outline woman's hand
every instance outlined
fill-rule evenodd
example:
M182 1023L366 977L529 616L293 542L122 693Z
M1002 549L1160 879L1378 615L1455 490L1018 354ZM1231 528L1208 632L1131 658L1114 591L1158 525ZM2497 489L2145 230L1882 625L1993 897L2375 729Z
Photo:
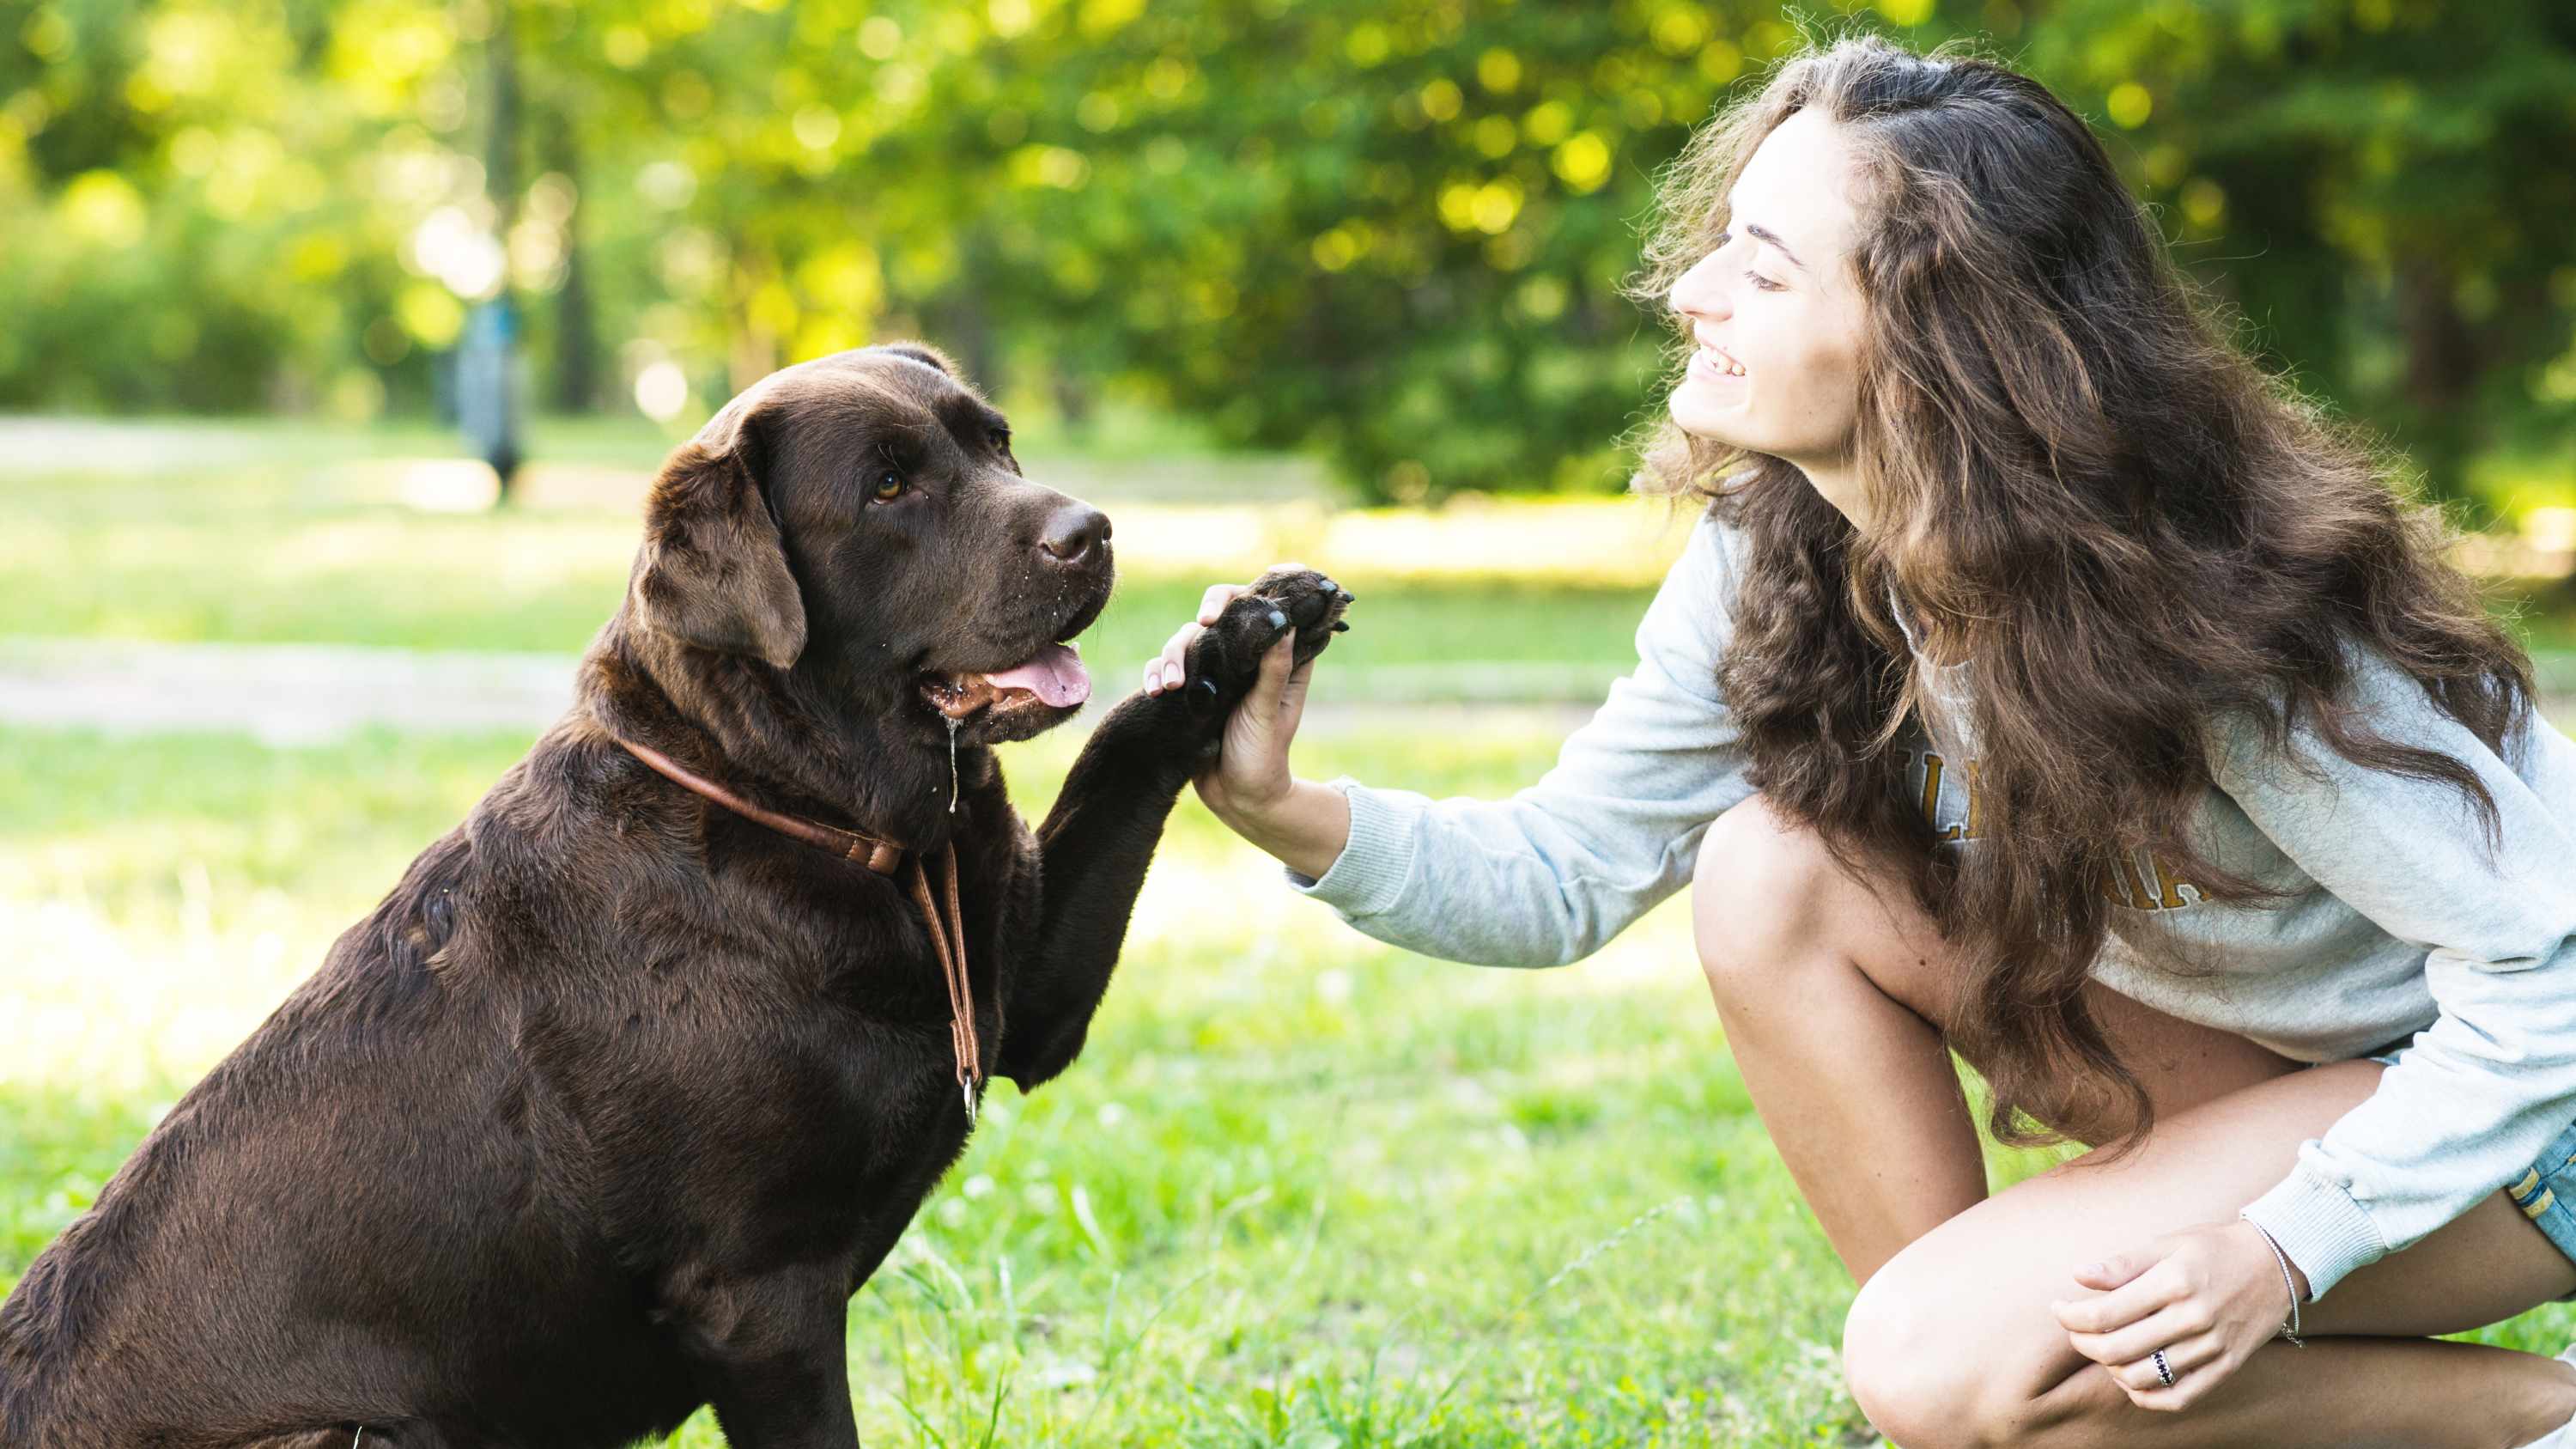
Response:
M2051 1305L2075 1350L2106 1368L2138 1407L2168 1411L2188 1408L2232 1375L2285 1322L2291 1298L2278 1262L2262 1229L2242 1220L2190 1228L2079 1270L2074 1279L2099 1295ZM2153 1356L2160 1349L2175 1382L2168 1388L2159 1378Z
M1288 748L1300 720L1313 665L1292 671L1294 635L1283 635L1264 656L1256 683L1226 722L1217 762L1195 782L1204 801L1221 817L1259 818L1275 808L1288 794L1295 780L1288 766ZM1159 656L1145 666L1144 690L1151 696L1184 682L1187 652L1198 636L1215 623L1226 605L1247 590L1241 585L1215 585L1206 591L1195 621L1176 631Z
M1337 790L1296 779L1288 765L1288 749L1300 721L1314 662L1293 670L1294 634L1282 637L1263 658L1256 683L1225 722L1217 760L1193 781L1203 802L1229 828L1304 875L1320 879L1340 855L1349 837L1349 804ZM1206 590L1195 623L1183 626L1144 670L1144 689L1150 696L1183 684L1189 647L1235 597L1246 591L1243 585L1218 585Z

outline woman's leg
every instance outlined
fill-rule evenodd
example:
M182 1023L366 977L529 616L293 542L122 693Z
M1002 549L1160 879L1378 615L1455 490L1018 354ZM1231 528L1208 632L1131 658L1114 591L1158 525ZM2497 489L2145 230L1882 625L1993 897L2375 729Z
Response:
M1840 870L1808 829L1779 815L1758 795L1720 817L1701 846L1693 893L1697 948L1733 1054L1767 1130L1830 1242L1858 1282L1911 1242L1987 1197L1987 1183L1977 1134L1948 1049L1936 1028L1955 977L1937 934L1900 887L1875 893ZM2087 995L2096 1017L2163 1115L2291 1071L2298 1066L2241 1037L2181 1022L2095 986ZM2085 1140L2080 1124L2059 1117L2056 1124Z
M2517 1446L2576 1413L2576 1386L2563 1366L2537 1356L2417 1338L2492 1322L2576 1287L2576 1270L2500 1194L2415 1248L2355 1273L2309 1313L2310 1347L2267 1346L2220 1392L2181 1415L2136 1410L2103 1370L2074 1354L2046 1304L2077 1293L2072 1267L2193 1223L2226 1220L2285 1173L2296 1147L2368 1093L2379 1068L2360 1062L2307 1072L2237 1036L2179 1022L2102 990L2089 999L2108 1036L2155 1101L2160 1124L2145 1145L2116 1165L2079 1160L1986 1201L1981 1157L1949 1057L1928 1021L1942 1014L1947 973L1936 934L1895 888L1876 894L1843 875L1812 835L1756 798L1719 820L1702 850L1693 901L1700 954L1747 1085L1791 1172L1845 1263L1865 1285L1846 1328L1846 1365L1865 1410L1909 1449L1980 1443Z
M1854 1300L1843 1347L1851 1388L1874 1424L1908 1449L1997 1444L2037 1446L2403 1446L2407 1449L2512 1449L2576 1418L2576 1372L2550 1358L2426 1337L2494 1323L2576 1288L2576 1268L2500 1192L2412 1248L2356 1271L2304 1313L2307 1347L2271 1342L2206 1398L2179 1413L2137 1409L2103 1369L2075 1353L2047 1307L2051 1299L2081 1297L2074 1267L2192 1225L2226 1221L2290 1170L2299 1142L2317 1136L2376 1087L2380 1065L2350 1061L2257 1084L2159 1122L2133 1156L2107 1164L2085 1156L1995 1196L1935 1228L1890 1260Z

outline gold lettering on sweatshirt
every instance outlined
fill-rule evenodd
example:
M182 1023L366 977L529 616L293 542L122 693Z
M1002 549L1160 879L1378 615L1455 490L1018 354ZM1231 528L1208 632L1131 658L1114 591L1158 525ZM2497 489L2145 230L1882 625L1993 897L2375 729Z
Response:
M2148 858L2161 891L2158 908L2169 910L2182 908L2189 903L2179 892L2187 884L2173 875L2166 862L2159 856L2149 853ZM2192 887L2196 898L2200 893L2197 887Z
M2158 855L2142 849L2105 870L2101 893L2113 904L2140 911L2178 910L2198 904L2203 895L2198 887L2176 875L2172 867ZM1964 821L1942 825L1939 813L1941 789L1947 766L1942 754L1927 750L1920 755L1921 776L1920 807L1925 821L1936 829L1942 841L1974 840L1982 837L1980 776L1981 761L1972 757L1965 762ZM1902 755L1909 768L1917 762L1910 750Z
M1944 771L1944 760L1938 753L1926 752L1923 757L1924 779L1921 797L1922 814L1927 823L1939 830L1938 802ZM1954 840L1961 838L1960 827L1954 824L1941 832L1941 839Z

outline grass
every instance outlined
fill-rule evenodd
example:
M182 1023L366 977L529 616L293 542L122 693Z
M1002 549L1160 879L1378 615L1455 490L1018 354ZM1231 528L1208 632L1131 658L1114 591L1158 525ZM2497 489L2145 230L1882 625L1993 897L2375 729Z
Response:
M500 513L427 513L406 504L391 459L453 454L453 436L418 424L339 429L275 422L85 425L50 435L41 421L0 419L0 435L30 448L36 460L0 497L0 635L577 652L619 602L636 540L631 479L661 456L664 434L641 421L540 419L536 436L559 467L611 469L599 486L569 486ZM1611 503L1572 516L1584 537L1553 534L1554 517L1486 531L1472 509L1426 531L1419 515L1327 513L1318 478L1289 460L1195 455L1187 433L1119 413L1080 439L1040 432L1023 450L1034 469L1103 502L1121 521L1121 589L1084 646L1098 673L1122 683L1189 616L1205 586L1281 557L1306 557L1362 594L1353 632L1317 681L1318 698L1391 699L1471 693L1496 661L1512 661L1516 691L1590 698L1633 657L1629 643L1655 573L1679 541L1651 504ZM2549 665L2554 689L2576 692L2576 596L2563 589L2505 598L2534 647L2568 656Z
M192 433L172 425L166 438L147 429L107 433L131 451L83 458L65 444L0 497L0 635L199 642L312 643L573 653L581 649L622 598L638 534L631 503L586 499L486 513L425 513L400 501L400 478L373 463L439 442L409 428L292 438L246 425ZM1515 581L1499 563L1477 577L1398 577L1364 568L1340 576L1367 601L1319 694L1377 698L1402 691L1406 671L1502 657L1593 694L1629 659L1629 640L1651 590L1631 579ZM1306 553L1323 567L1323 515L1313 499L1184 508L1117 496L1134 472L1115 456L1083 455L1068 465L1101 474L1114 515L1138 524L1122 542L1122 584L1084 645L1102 677L1124 682L1193 614L1206 584L1246 576L1264 560ZM1204 492L1227 496L1279 473L1277 460L1184 460ZM571 451L648 467L636 439L621 433L587 438L576 430ZM1668 550L1677 536L1658 536L1642 508L1638 537Z

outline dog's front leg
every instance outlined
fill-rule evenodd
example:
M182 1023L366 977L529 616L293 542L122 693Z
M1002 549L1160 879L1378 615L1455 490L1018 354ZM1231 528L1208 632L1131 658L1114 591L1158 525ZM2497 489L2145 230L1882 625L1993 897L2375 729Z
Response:
M728 1442L737 1449L857 1449L858 1441L850 1392L846 1354L847 1274L808 1266L766 1276L710 1282L695 1275L692 1290L675 1297L674 1314Z
M1080 1051L1090 1020L1109 982L1147 867L1180 791L1213 757L1227 716L1254 683L1263 654L1285 633L1295 632L1295 660L1301 666L1325 647L1351 597L1310 569L1274 568L1234 601L1193 647L1182 687L1157 695L1133 694L1118 705L1087 741L1040 832L1041 926L1029 960L1015 973L1007 1027L997 1071L1028 1091L1064 1069Z

